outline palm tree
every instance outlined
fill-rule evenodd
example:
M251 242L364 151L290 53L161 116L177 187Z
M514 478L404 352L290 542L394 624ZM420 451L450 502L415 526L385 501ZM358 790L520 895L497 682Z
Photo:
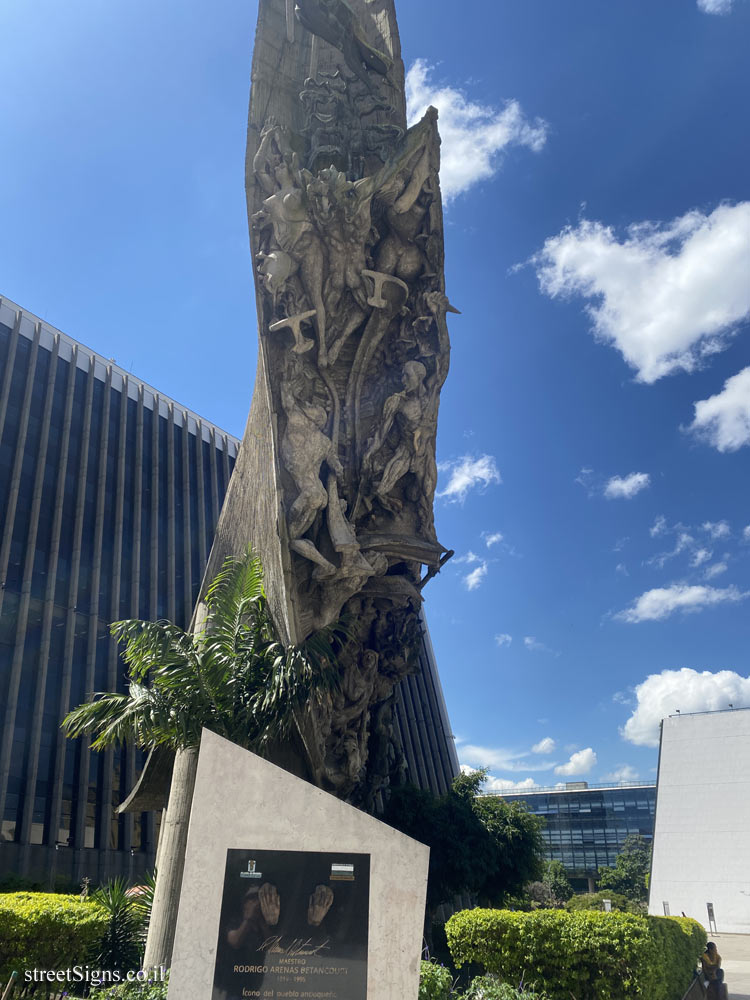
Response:
M145 750L169 747L176 753L168 806L160 833L158 875L143 967L170 964L201 731L204 727L248 749L264 754L272 743L287 736L299 710L313 699L323 698L339 685L334 649L343 630L340 625L318 632L299 646L284 647L275 630L262 586L262 566L250 551L242 560L228 559L207 590L204 620L189 633L166 621L127 620L111 624L111 632L125 647L128 693L98 693L68 714L61 724L68 737L93 736L92 748L98 750L127 741Z

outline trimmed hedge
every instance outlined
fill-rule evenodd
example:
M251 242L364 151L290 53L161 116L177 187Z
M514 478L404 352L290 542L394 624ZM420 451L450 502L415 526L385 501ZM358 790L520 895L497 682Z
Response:
M646 917L618 912L568 912L560 910L540 910L530 913L475 909L455 913L446 924L447 939L456 966L475 962L506 980L533 982L557 1000L633 1000L647 997L651 1000L680 1000L689 984L706 940L705 930L696 922L686 918Z
M706 929L698 922L690 918L652 916L647 918L651 932L661 958L662 975L668 985L668 990L661 995L667 1000L681 997L687 990L692 980L697 962L704 951L707 941Z
M19 972L18 987L24 986L24 971L33 969L56 970L85 964L100 941L108 925L107 912L94 902L75 896L48 893L18 892L0 895L0 982L5 984L14 970ZM36 992L42 994L53 989L52 985L40 984Z

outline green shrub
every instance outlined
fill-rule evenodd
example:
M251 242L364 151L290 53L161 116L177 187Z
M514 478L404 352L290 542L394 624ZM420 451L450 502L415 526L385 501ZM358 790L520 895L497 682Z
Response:
M32 969L57 970L85 964L100 942L107 926L107 913L93 901L59 894L20 892L0 895L0 982L5 983L14 969L19 971L19 987L24 985L23 972ZM52 991L51 985L40 984L37 995ZM27 987L26 996L34 995Z
M524 980L547 992L555 1000L570 1000L571 995L578 1000L679 1000L687 987L706 938L695 928L695 922L678 918L644 917L622 912L568 912L560 910L540 910L530 913L475 909L454 914L446 924L448 942L457 967L469 962L479 962L486 970L511 983Z
M576 912L592 910L603 911L603 902L606 898L611 901L612 910L643 915L644 913L642 904L632 901L622 894L606 890L601 890L594 893L587 893L575 895L566 901L565 908L571 912Z
M108 915L108 924L94 959L95 964L102 969L120 970L127 971L140 969L140 963L142 936L142 922L141 913L135 902L128 894L127 881L123 878L116 878L97 890L93 895L93 899Z
M420 967L419 1000L448 1000L452 991L452 977L450 971L443 966L427 961L422 961Z
M464 995L465 1000L548 1000L547 994L538 992L533 988L529 988L522 984L517 987L508 982L504 982L491 974L474 978L471 983L468 990Z
M707 940L705 928L698 922L689 918L652 916L647 918L650 930L661 955L662 978L667 985L663 992L654 992L655 1000L669 1000L673 997L681 997L690 985L697 962L705 947Z
M88 1000L166 1000L168 989L168 973L164 982L124 983L98 989L91 992Z

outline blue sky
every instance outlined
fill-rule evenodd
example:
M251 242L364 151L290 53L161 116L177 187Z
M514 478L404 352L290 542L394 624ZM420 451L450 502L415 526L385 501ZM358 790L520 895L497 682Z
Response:
M450 317L454 353L439 415L437 533L457 554L427 590L427 614L462 763L490 766L495 785L654 778L659 717L670 712L749 706L750 510L750 192L747 96L750 91L750 2L746 0L465 0L401 0L399 17L413 111L435 102L442 117L448 292L462 315ZM243 186L245 129L256 5L246 0L73 0L30 0L2 6L0 218L0 292L231 432L241 436L252 390L257 340Z

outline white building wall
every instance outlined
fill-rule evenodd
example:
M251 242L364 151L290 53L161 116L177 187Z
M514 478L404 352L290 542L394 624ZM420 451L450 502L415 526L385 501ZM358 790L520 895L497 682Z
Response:
M670 717L662 723L649 913L662 915L667 901L671 915L686 914L708 927L707 903L713 903L717 933L750 933L750 708Z

